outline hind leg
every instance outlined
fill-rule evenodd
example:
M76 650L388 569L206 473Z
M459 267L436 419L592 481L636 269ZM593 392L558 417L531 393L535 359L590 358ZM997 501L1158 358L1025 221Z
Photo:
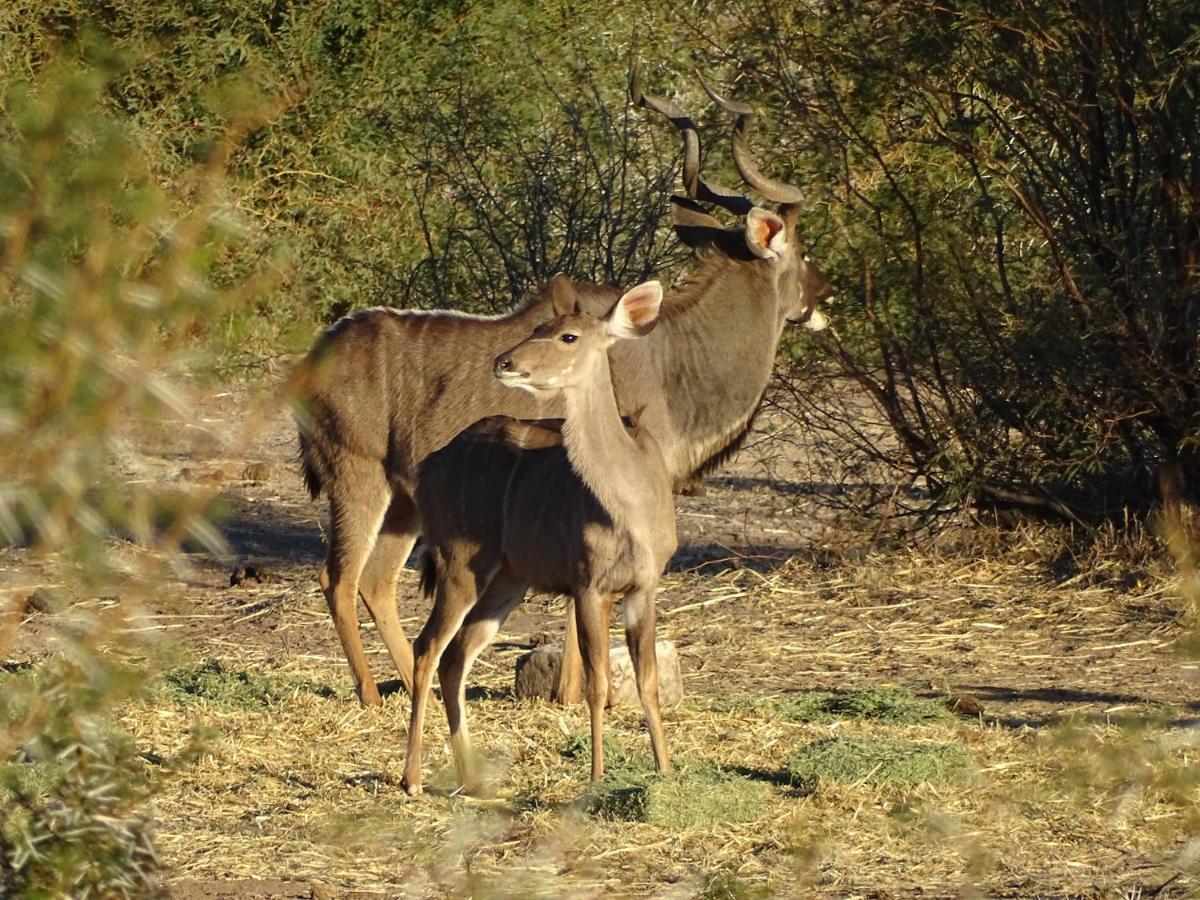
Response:
M411 696L413 688L413 651L399 620L396 601L396 588L398 576L414 545L419 529L416 507L412 499L404 492L398 491L393 495L384 517L380 532L361 575L359 591L376 625L406 690Z
M552 698L561 705L573 705L581 702L583 698L582 681L582 657L580 652L575 604L574 599L568 599L566 606L566 631L558 681Z
M443 653L461 627L465 617L476 603L486 583L481 583L468 566L452 559L438 558L438 578L433 608L415 643L414 683L406 759L402 787L410 795L420 794L422 787L421 759L423 726L434 671L438 668Z
M460 629L443 654L438 671L449 727L451 744L462 791L467 794L478 794L481 788L477 763L471 745L465 711L465 688L469 670L480 653L490 642L509 614L523 599L527 590L527 584L502 574L494 578L477 604L467 615Z
M379 704L380 696L368 664L359 632L356 608L360 575L371 551L390 497L390 489L380 464L365 460L351 460L341 466L336 477L328 487L330 498L330 531L328 556L319 578L337 633L355 682L356 692L362 705Z

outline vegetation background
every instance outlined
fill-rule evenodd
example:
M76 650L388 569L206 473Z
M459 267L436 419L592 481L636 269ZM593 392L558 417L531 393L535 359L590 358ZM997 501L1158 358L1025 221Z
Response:
M643 59L649 88L672 96L700 119L710 170L728 185L727 120L701 94L693 68L762 110L754 143L766 171L804 186L810 198L803 225L812 253L837 285L836 335L785 347L779 375L798 426L854 449L864 491L838 498L866 515L926 519L973 502L1026 510L1089 527L1142 514L1161 498L1172 516L1200 493L1200 289L1200 12L1185 0L1133 3L870 0L866 2L413 2L401 6L378 0L10 0L0 11L0 520L7 541L55 555L53 581L67 590L122 592L117 619L75 623L49 705L11 700L3 753L58 760L53 790L38 793L9 771L0 852L6 871L51 884L65 861L30 870L30 829L85 804L122 823L140 795L99 791L124 752L92 727L126 691L127 663L145 648L97 655L185 540L220 546L205 504L150 485L129 495L105 467L129 421L188 421L190 393L217 379L252 378L307 347L318 329L351 309L375 305L501 310L555 272L620 283L678 270L686 258L663 221L679 163L676 135L629 106L624 92L630 61ZM115 873L154 867L136 823L111 839ZM879 441L841 388L850 378L895 440ZM115 532L157 552L132 558L106 540ZM63 751L96 747L94 762Z
M247 227L209 266L218 289L288 259L271 289L208 323L200 338L227 364L252 365L307 345L315 328L356 307L379 305L502 309L554 272L622 283L676 267L682 258L662 220L678 154L673 134L629 110L623 91L631 59L646 59L651 83L700 115L713 169L726 168L725 121L703 100L691 70L697 67L767 112L757 146L770 170L805 186L812 200L805 224L813 252L839 283L839 339L808 348L798 395L817 396L802 424L832 430L903 479L919 478L944 503L979 498L1089 521L1150 503L1165 469L1183 496L1197 492L1197 260L1200 256L1196 150L1199 49L1194 8L1183 1L1108 6L1068 3L965 3L951 9L927 0L876 3L510 4L339 2L103 2L99 0L17 0L0 13L0 78L8 88L45 84L50 61L73 60L101 74L97 108L130 139L154 182L169 190L228 137L231 118L250 116L222 167L224 207ZM820 383L847 374L866 388L900 445L886 452L856 437Z

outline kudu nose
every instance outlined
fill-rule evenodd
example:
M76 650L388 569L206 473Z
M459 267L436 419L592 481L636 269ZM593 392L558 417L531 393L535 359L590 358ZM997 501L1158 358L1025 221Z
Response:
M821 331L826 329L830 323L828 317L818 309L814 308L811 312L808 318L804 323L804 327L812 331Z

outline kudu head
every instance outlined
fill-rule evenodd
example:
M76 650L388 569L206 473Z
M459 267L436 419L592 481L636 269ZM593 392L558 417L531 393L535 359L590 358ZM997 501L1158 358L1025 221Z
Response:
M672 211L676 232L685 243L697 249L711 248L735 260L760 260L778 290L779 318L818 331L828 326L828 320L817 305L832 296L831 286L822 271L809 259L807 248L797 227L803 195L796 187L762 175L749 152L748 136L754 113L752 106L721 97L701 78L701 86L715 103L736 116L732 147L734 162L743 180L766 199L777 205L773 209L756 206L747 198L700 178L700 143L696 124L671 101L643 93L639 66L635 65L630 77L630 96L635 105L646 107L667 117L682 134L684 143L683 182L687 197L672 197ZM700 204L713 204L744 218L743 225L728 230Z
M661 283L651 280L628 290L604 317L596 317L584 311L564 291L554 296L555 318L538 326L530 337L494 359L494 375L505 385L524 389L533 393L556 392L585 383L595 376L595 366L606 358L605 352L616 340L637 338L650 333L657 323L663 295Z

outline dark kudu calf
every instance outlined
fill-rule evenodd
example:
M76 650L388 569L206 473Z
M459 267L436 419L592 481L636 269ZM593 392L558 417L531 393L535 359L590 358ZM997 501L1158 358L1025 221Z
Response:
M501 416L485 418L430 455L420 467L417 497L422 510L426 551L422 582L434 595L433 609L415 644L415 679L404 783L409 794L420 792L422 732L434 667L438 671L460 783L469 794L480 786L467 729L464 688L470 667L530 588L572 596L587 680L592 732L592 780L602 777L603 717L607 696L610 609L615 597L621 596L626 637L659 771L671 770L660 713L655 652L655 598L660 575L677 546L671 480L655 437L640 426L630 433L623 424L613 392L607 350L617 342L635 342L653 330L659 315L663 288L654 281L629 290L603 319L572 311L538 327L527 340L495 359L494 375L509 387L561 398L565 410L560 445L530 447L526 435L539 427Z

